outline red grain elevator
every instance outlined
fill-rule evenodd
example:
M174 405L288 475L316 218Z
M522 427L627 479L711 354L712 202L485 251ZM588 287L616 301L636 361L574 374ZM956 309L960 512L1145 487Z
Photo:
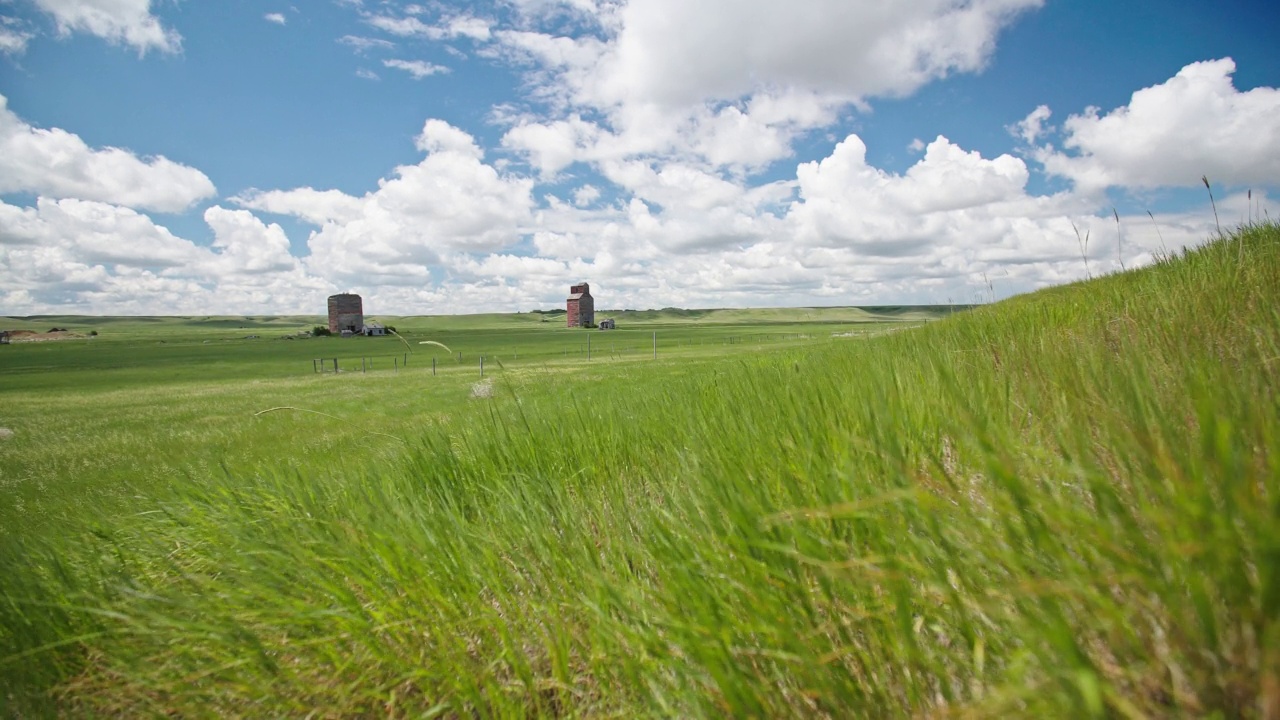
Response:
M567 327L589 327L594 326L594 300L589 291L589 283L583 283L571 286L569 296L566 301L567 319Z
M361 297L357 294L343 293L328 297L328 324L330 332L334 334L346 333L357 334L361 332L364 323Z

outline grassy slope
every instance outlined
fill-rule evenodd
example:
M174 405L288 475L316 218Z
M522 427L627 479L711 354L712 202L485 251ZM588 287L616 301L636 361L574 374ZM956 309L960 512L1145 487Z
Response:
M298 715L406 714L739 716L960 714L1046 716L1205 714L1273 716L1280 711L1280 297L1280 231L1264 226L1146 270L1037 293L908 332L723 361L635 363L568 374L510 373L491 402L466 404L448 425L422 430L411 454L337 469L211 473L141 503L137 515L88 522L57 537L8 538L0 549L0 657L16 703L40 702L30 691L51 685L61 712Z
M822 342L843 342L845 334L875 334L899 323L656 325L657 330L625 329L607 333L568 329L512 316L472 317L472 326L456 319L422 318L399 324L406 341L395 338L297 338L293 330L312 326L289 318L93 318L101 332L97 337L4 346L0 358L0 426L14 432L0 447L0 535L56 530L51 518L74 518L78 512L132 507L153 488L193 474L202 476L226 466L250 473L259 463L306 472L371 452L382 457L408 427L410 437L444 421L469 402L482 355L487 359L486 372L536 376L549 384L583 364L591 340L592 366L604 365L594 376L613 383L623 378L616 366L651 361L653 333L658 333L661 359L681 365ZM344 374L314 374L312 360L338 358ZM318 413L280 413L255 418L255 412L278 406L294 406ZM463 357L433 345L419 345L420 340L442 341ZM46 330L53 322L45 317L32 323ZM85 328L57 317L59 327ZM359 372L367 359L372 372Z

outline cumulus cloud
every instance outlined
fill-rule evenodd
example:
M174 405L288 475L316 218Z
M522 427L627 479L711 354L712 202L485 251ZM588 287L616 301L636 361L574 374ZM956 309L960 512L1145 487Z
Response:
M1280 176L1280 89L1263 87L1240 93L1230 80L1236 66L1230 58L1189 64L1168 81L1133 93L1129 104L1103 114L1098 108L1088 108L1083 114L1071 115L1063 124L1063 150L1046 145L1036 154L1048 173L1071 179L1081 191L1090 192L1113 186L1143 188L1198 185L1202 176L1230 185L1274 183Z
M157 225L149 218L131 209L94 201L39 198L35 208L19 208L5 204L0 219L0 238L5 244L47 249L59 246L74 253L78 260L90 264L104 263L154 269L187 266L198 263L202 258L197 246L176 237L165 228Z
M598 125L583 120L576 114L564 120L549 122L525 122L508 130L502 139L502 144L509 149L523 153L532 165L544 176L553 176L577 160L600 159L594 147L604 133Z
M690 104L710 98L729 99L747 95L762 86L803 87L854 98L906 95L927 82L955 73L980 70L994 49L996 34L1022 10L1040 6L1040 0L913 0L884 5L833 0L815 0L796 6L761 0L717 0L692 4L678 0L650 0L628 3L621 14L622 27L591 91L606 102L620 102L629 94L661 103Z
M355 219L361 211L362 201L337 190L317 190L307 187L286 191L275 190L269 191L250 190L231 199L236 204L244 208L297 217L318 226L331 222L342 223Z
M1034 144L1047 132L1053 129L1045 124L1051 115L1051 109L1045 105L1040 105L1025 118L1008 129L1012 135L1021 139L1030 146Z
M559 118L519 118L503 142L548 176L573 163L667 155L740 174L757 172L792 155L792 145L803 132L830 125L846 105L864 107L869 98L907 95L927 83L957 73L981 71L992 54L998 33L1023 11L1039 6L1042 0L915 0L883 6L834 0L815 0L800 7L784 6L770 0L714 0L692 4L675 0L639 0L627 3L589 4L574 11L596 19L597 32L568 36L526 27L494 30L492 55L532 68L527 75L534 99L545 102ZM537 17L547 17L545 4L525 8Z
M179 212L215 193L214 185L202 172L162 157L143 158L120 148L91 149L79 136L60 129L33 128L7 108L7 99L0 95L0 193L25 192L63 198L79 198L165 212Z
M269 22L281 25L286 25L287 19L283 13L276 12L274 13L266 13L263 18Z
M266 224L246 210L233 210L215 206L206 209L203 218L214 233L212 247L219 251L219 264L225 269L251 274L258 274L298 269L301 263L290 253L290 244L282 228L277 224Z
M544 176L553 176L575 162L599 162L647 157L676 159L738 174L752 173L792 154L792 140L805 131L833 122L839 102L801 91L773 92L761 91L747 103L716 108L706 105L676 110L652 104L631 104L611 111L606 122L586 121L576 112L561 120L544 121L526 118L519 120L502 138L503 146L519 153Z
M388 59L383 61L384 66L390 68L399 69L409 73L415 79L420 79L434 75L451 72L448 67L442 66L419 60L409 61L401 59Z
M949 214L1022 199L1029 174L1024 161L1005 154L988 161L975 152L967 152L940 136L926 147L924 157L902 176L886 173L867 164L865 143L853 134L837 145L830 156L820 161L802 164L797 171L801 200L793 204L790 213L800 237L818 244L864 243L878 251L896 252L895 242L909 249L912 244L928 239L940 219Z
M472 136L464 131L438 119L429 119L424 124L423 130L416 139L416 146L421 150L434 155L454 154L461 155L478 160L483 157L483 152L478 146Z
M176 31L165 27L151 11L152 0L34 0L36 6L53 18L60 34L66 35L76 31L91 34L113 43L131 46L143 54L152 49L164 52L176 52L181 49L181 37Z
M289 253L288 241L279 225L266 225L246 211L211 207L203 215L215 235L211 248L181 238L132 209L94 201L38 198L33 207L20 207L0 202L0 283L6 308L14 312L41 312L56 308L68 312L120 314L169 314L186 312L240 314L263 312L312 312L336 286L305 271L300 261Z
M601 197L601 191L593 185L587 184L576 189L573 194L573 200L575 206L582 207L589 206Z
M427 155L419 164L396 167L392 177L380 181L378 189L357 198L335 190L318 191L311 188L284 191L250 192L234 200L242 207L293 215L320 226L307 240L311 253L306 262L315 274L345 281L374 278L387 283L421 283L443 259L451 254L496 252L517 244L531 221L533 181L501 174L483 160L484 154L471 135L441 120L427 120L415 144Z

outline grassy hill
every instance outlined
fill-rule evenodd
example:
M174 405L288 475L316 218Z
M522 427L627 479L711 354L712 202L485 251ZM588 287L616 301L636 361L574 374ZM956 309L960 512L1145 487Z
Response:
M655 361L512 368L479 394L470 378L445 386L383 379L359 386L365 398L384 386L395 404L350 401L332 411L342 424L377 430L335 455L312 445L295 448L289 462L247 462L138 483L111 497L121 511L73 502L100 480L68 470L42 508L42 527L0 534L0 661L10 711L90 715L786 717L790 716L1277 717L1280 695L1280 228L1255 226L1145 269L1019 297L902 332L721 356L703 354ZM448 397L442 413L398 421L398 414ZM310 417L279 418L302 438ZM268 434L276 415L254 420Z

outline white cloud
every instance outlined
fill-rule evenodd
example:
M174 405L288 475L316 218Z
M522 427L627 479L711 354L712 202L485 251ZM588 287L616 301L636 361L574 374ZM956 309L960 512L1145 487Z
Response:
M5 204L0 222L0 243L47 249L60 246L69 251L74 250L75 257L82 262L95 264L99 263L148 268L182 267L198 263L203 257L194 245L171 234L166 228L154 224L151 219L131 209L94 201L39 198L35 208L18 208Z
M356 69L355 75L363 79L375 81L381 80L378 74L370 70L364 68Z
M286 25L287 19L283 13L276 12L274 13L268 13L264 15L264 19L270 22L281 25Z
M422 133L416 138L415 142L418 149L431 154L452 154L461 155L478 160L483 157L483 152L478 146L471 135L441 120L435 119L430 119L425 122Z
M516 126L507 131L502 139L504 147L524 153L528 157L530 164L544 176L553 176L577 160L599 158L592 148L602 135L602 131L596 124L584 121L575 114L567 119L548 123L528 122Z
M445 258L459 254L497 252L517 244L532 221L532 180L503 175L483 161L483 153L472 136L440 120L428 120L415 142L427 155L419 164L397 167L392 178L380 181L378 189L358 198L334 190L320 191L309 188L287 191L252 192L234 200L243 207L294 215L321 227L310 236L308 266L315 274L349 283L374 278L386 283L422 283Z
M575 190L573 194L573 201L575 206L580 207L585 207L590 205L596 201L601 197L601 193L599 189L592 185L588 184L580 187Z
M966 152L940 136L927 146L924 157L903 175L889 174L866 164L866 147L859 137L853 134L837 145L830 156L820 161L802 164L796 171L801 199L792 204L788 217L799 241L813 245L854 247L867 254L885 256L914 254L929 246L954 243L961 247L974 242L964 234L974 229L976 237L990 237L1002 229L995 223L985 230L971 227L977 221L1035 216L1037 201L1023 192L1030 173L1022 160L1006 155L987 161L975 152Z
M160 156L143 159L121 148L92 149L78 136L60 129L41 129L30 126L7 108L7 99L0 95L0 193L26 192L57 197L86 199L166 212L178 212L215 193L213 183L200 171Z
M1063 125L1064 151L1045 145L1036 154L1048 173L1071 179L1082 192L1092 192L1114 186L1137 188L1198 185L1202 176L1227 185L1275 183L1280 177L1280 88L1261 87L1245 92L1238 91L1230 80L1236 64L1230 59L1191 63L1165 83L1136 91L1128 104L1103 115L1096 107L1068 118Z
M351 35L346 35L339 38L337 42L351 47L358 53L364 54L373 49L390 50L396 47L395 43L385 39Z
M30 40L34 37L33 33L26 30L24 25L19 19L6 16L0 16L0 53L15 55L23 53Z
M619 14L620 31L602 61L596 80L584 88L597 101L612 105L631 99L686 106L709 99L735 99L764 87L801 88L853 98L908 94L925 83L953 73L981 70L994 48L996 34L1022 10L1039 6L1041 0L913 0L884 5L833 0L812 0L798 7L765 0L713 0L694 4L677 0L646 0L626 4Z
M365 17L365 22L375 28L399 37L425 36L433 30L430 26L415 17L396 17L385 15L369 15Z
M132 209L91 201L39 198L34 207L23 208L0 202L0 286L6 289L0 296L12 312L47 312L51 310L97 314L135 314L303 312L322 312L323 298L337 287L304 271L300 261L289 254L287 239L279 225L266 225L246 211L209 207L204 218L214 232L213 247L204 247L178 237Z
M214 233L213 248L218 250L220 263L228 269L254 274L292 270L299 268L301 263L290 253L290 244L282 228L277 224L267 225L246 210L229 210L216 205L205 210L204 219Z
M437 65L427 62L418 60L410 61L399 59L389 59L382 61L385 67L403 70L411 74L414 79L421 79L433 75L451 72L448 67Z
M363 20L371 26L398 37L422 37L434 40L450 40L460 38L467 38L477 41L487 41L491 38L490 22L468 15L457 15L445 18L435 25L423 21L418 16L425 13L426 9L418 6L403 7L404 15L398 15L383 13L366 13Z
M491 37L491 28L489 23L481 19L469 16L457 16L446 21L442 29L442 38L450 38L465 37L478 41L488 41Z
M760 92L742 107L728 105L715 109L707 105L675 110L652 104L632 104L615 110L608 119L612 129L596 122L586 121L576 112L561 120L545 121L522 117L502 138L503 146L521 153L544 176L552 176L575 162L598 162L646 157L677 159L739 174L754 172L792 154L791 143L801 132L830 123L835 118L835 102L807 93L794 91L783 93Z
M348 222L358 217L362 206L361 200L336 190L317 190L307 187L286 191L275 190L263 192L256 190L250 190L230 199L241 207L277 214L294 216L318 226L331 222L338 223Z
M1029 145L1034 145L1045 133L1053 130L1052 126L1046 126L1045 123L1051 115L1051 109L1044 105L1040 105L1025 118L1007 129L1014 136L1019 138Z
M631 2L576 8L598 21L600 33L567 37L524 28L491 30L495 42L487 55L527 66L531 98L546 103L559 118L522 118L503 141L510 148L525 152L530 163L548 176L573 163L642 157L671 157L739 174L757 172L791 155L794 140L806 131L832 124L843 106L865 107L866 98L907 95L926 83L955 73L980 71L992 53L998 33L1022 11L1039 6L1042 0L914 0L883 6L839 0L814 0L801 7L784 6L770 0L710 0L696 4L674 0L635 0ZM563 6L531 3L525 10L553 18ZM584 128L581 118L592 117Z
M152 0L34 0L36 6L54 18L59 32L64 35L74 32L82 32L94 35L113 43L131 46L143 54L152 49L168 52L177 52L181 47L181 36L174 30L164 27L161 22L151 11Z

